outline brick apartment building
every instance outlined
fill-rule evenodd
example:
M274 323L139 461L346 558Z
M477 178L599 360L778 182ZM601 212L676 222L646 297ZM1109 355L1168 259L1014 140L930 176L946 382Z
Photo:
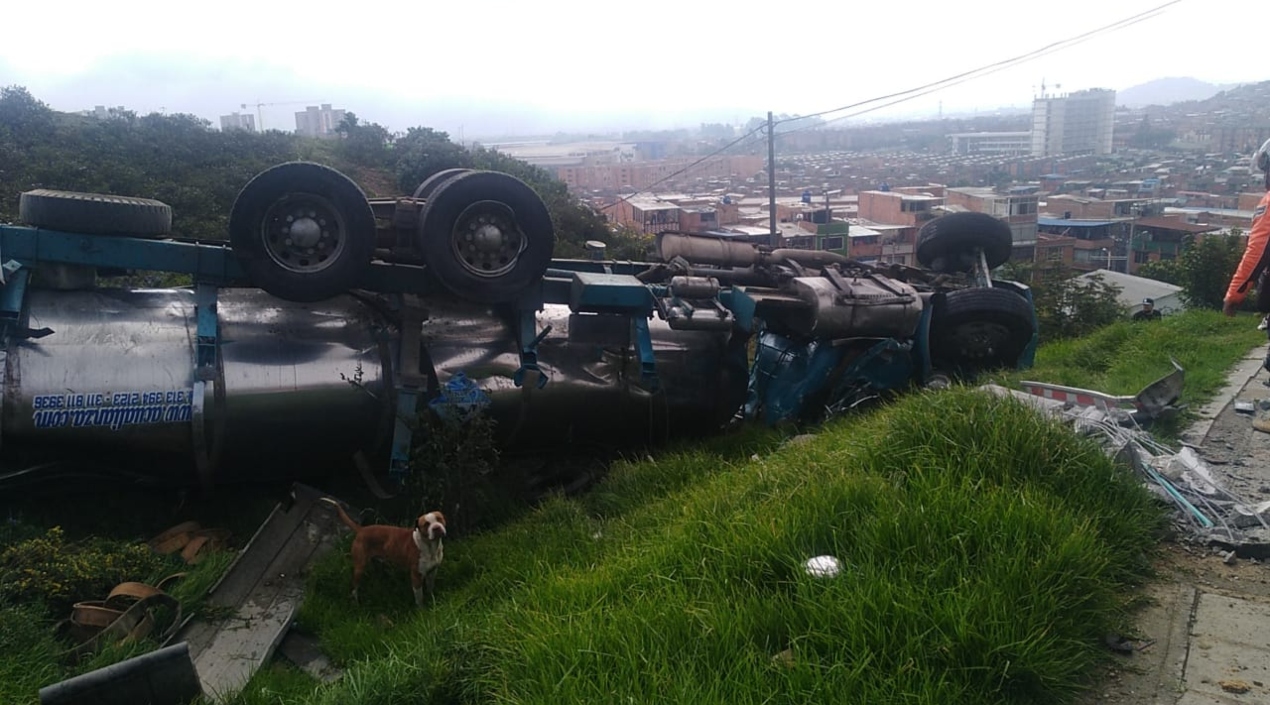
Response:
M1035 243L1037 235L1037 219L1039 207L1039 197L1033 189L1020 189L1008 191L1003 194L986 187L947 188L945 202L950 210L962 209L991 215L1006 222L1010 226L1013 241L1016 247L1026 247Z

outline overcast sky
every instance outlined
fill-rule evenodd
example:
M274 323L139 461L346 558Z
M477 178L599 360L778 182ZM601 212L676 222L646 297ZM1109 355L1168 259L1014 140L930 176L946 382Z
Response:
M395 130L425 124L466 138L565 130L694 126L703 121L742 121L768 111L806 114L916 87L1023 54L1158 7L1169 0L1068 0L1045 4L1008 0L733 2L652 0L624 3L572 0L487 0L355 3L301 2L225 0L199 4L152 0L66 1L55 3L9 2L3 12L6 33L0 44L0 85L21 85L59 111L119 105L138 111L190 112L211 119L262 102L264 127L294 129L294 112L317 102L331 103ZM1182 0L1137 24L870 115L884 117L946 113L1029 105L1042 83L1065 92L1100 87L1119 90L1164 76L1188 76L1215 83L1266 81L1265 48L1248 24L1265 19L1257 4L1241 0Z

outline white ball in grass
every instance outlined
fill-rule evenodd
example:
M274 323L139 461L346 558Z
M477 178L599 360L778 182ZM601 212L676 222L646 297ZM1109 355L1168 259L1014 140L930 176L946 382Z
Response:
M809 558L805 563L806 572L813 577L835 577L841 572L841 565L839 560L832 556L826 555Z

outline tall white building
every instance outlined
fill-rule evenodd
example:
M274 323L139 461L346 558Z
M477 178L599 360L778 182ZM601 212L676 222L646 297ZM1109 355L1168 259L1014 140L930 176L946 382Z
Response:
M328 137L336 135L336 129L343 120L347 111L343 109L332 109L331 104L323 104L319 106L307 106L304 111L295 113L297 134L313 137Z
M220 128L223 132L236 129L251 132L256 132L255 116L248 114L242 114L235 112L231 115L219 116Z
M1033 109L1032 145L1032 156L1046 156L1084 154L1107 154L1112 151L1115 108L1115 91L1108 89L1090 89L1056 97L1043 96L1034 100Z

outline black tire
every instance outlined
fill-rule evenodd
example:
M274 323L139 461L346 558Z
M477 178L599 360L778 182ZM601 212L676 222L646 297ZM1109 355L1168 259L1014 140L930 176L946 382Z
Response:
M997 288L972 288L948 292L933 310L930 332L931 359L958 367L980 370L1004 366L1014 366L1035 333L1033 312L1025 298L1009 290Z
M555 239L550 213L538 194L524 182L508 174L490 171L471 171L451 178L438 188L424 205L416 234L416 244L432 274L441 285L459 297L482 303L503 303L511 300L542 278L551 261Z
M253 285L283 299L301 302L317 301L333 297L354 287L368 268L375 246L375 219L369 203L361 188L337 170L316 163L289 162L272 167L255 176L239 193L232 207L229 224L230 244ZM296 223L304 228L302 235L308 242L297 244L290 236Z
M458 175L472 172L472 169L462 168L452 168L439 171L423 180L415 190L411 197L418 199L428 199L442 183Z
M171 233L172 211L168 205L156 200L103 194L38 189L21 193L19 203L19 217L22 222L37 227L76 233L104 235L161 236Z
M982 248L989 268L994 269L1009 260L1013 244L1012 231L1004 221L984 213L970 212L949 214L927 222L919 231L916 242L916 258L923 266L939 272L966 271L974 267L974 248Z

